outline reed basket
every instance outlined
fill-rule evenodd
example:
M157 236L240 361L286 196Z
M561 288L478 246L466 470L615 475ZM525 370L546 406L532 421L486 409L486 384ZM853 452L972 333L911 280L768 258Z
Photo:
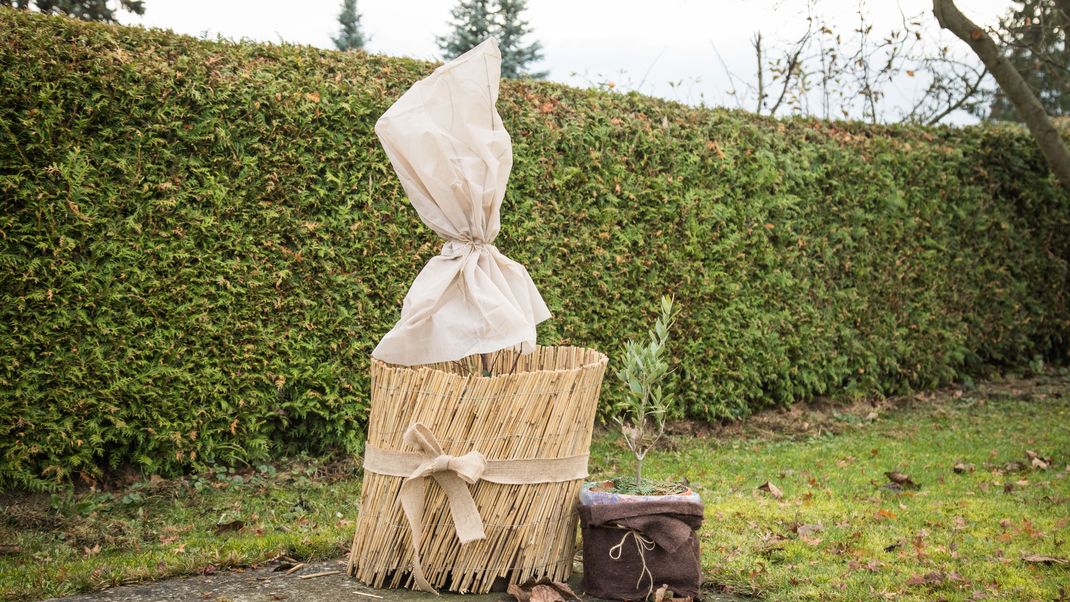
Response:
M432 430L446 453L460 455L475 450L491 460L567 457L588 453L607 356L594 350L575 347L538 347L527 356L504 350L493 355L489 377L482 376L484 367L478 355L454 362L408 367L371 360L371 400L367 445L386 450L403 451L402 436L408 426L418 421ZM486 539L459 545L443 491L433 484L426 487L421 556L426 579L436 588L459 592L485 593L508 584L543 578L566 580L571 574L576 536L576 504L583 479L553 483L507 485L481 481L469 487L483 521ZM365 471L359 513L347 573L372 587L411 587L412 546L408 525L397 497L404 479Z

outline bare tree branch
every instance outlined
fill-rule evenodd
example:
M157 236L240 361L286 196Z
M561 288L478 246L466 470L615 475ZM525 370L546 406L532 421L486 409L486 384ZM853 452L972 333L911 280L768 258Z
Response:
M947 116L963 107L968 101L975 97L979 90L981 85L988 73L987 67L981 71L973 82L969 84L963 94L960 95L957 101L951 103L942 111L926 120L926 125L935 125Z
M933 12L940 25L968 44L990 71L1004 93L1013 104L1036 140L1052 171L1065 189L1070 192L1070 152L1053 125L1042 104L1016 69L1006 59L1000 49L987 33L960 12L953 0L933 0Z
M711 39L710 43L715 55L720 63L729 81L730 89L729 94L735 98L738 106L742 109L742 103L736 87L735 77L729 68L723 57L718 50L715 43Z
M774 115L781 105L791 84L792 79L799 67L800 56L806 46L801 42L792 54L788 58L783 84L779 95L775 103L770 109L769 114Z
M760 31L755 34L752 45L755 50L757 59L757 92L756 113L761 115L765 97L764 86L764 76L762 50L761 42L762 38Z

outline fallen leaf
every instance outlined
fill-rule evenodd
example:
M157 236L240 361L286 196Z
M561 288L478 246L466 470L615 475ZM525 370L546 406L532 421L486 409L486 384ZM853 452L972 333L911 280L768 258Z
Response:
M889 510L881 508L874 514L878 519L882 518L890 520L894 520L898 517L895 513Z
M244 522L239 519L223 523L217 523L214 528L215 534L219 535L230 532L235 532L240 531L244 526Z
M1024 470L1026 467L1024 463L1017 461L1011 461L1004 464L1003 469L1006 472L1018 472Z
M887 478L893 483L902 487L912 489L917 489L921 487L918 484L912 480L910 476L897 471L889 471L884 473Z
M578 601L579 597L566 583L557 581L544 580L537 582L529 582L521 585L511 584L507 587L507 594L520 602L561 602Z
M664 584L656 590L654 594L654 602L664 602L664 601L669 593L668 586L667 584ZM671 598L671 594L669 597Z
M795 533L801 537L810 536L823 530L823 525L819 524L798 524L793 529Z
M1021 557L1024 562L1042 564L1050 566L1055 564L1062 565L1070 564L1070 560L1048 556L1033 554Z
M783 492L776 486L768 481L763 484L756 489L766 491L776 499L781 499L783 496Z
M507 588L507 593L520 602L528 602L530 598L530 593L525 590L518 585L510 583Z
M1036 468L1043 470L1047 470L1050 465L1039 457L1035 457L1031 459L1031 465Z
M554 588L547 585L538 584L534 586L531 591L530 598L530 602L564 602L563 596Z
M551 581L550 584L557 588L562 594L566 594L569 599L579 600L579 597L574 591L567 583L556 581Z
M878 560L872 560L864 564L858 561L853 560L848 563L848 568L852 570L865 570L871 572L878 572L880 564Z
M975 467L973 464L969 464L960 462L953 467L953 470L956 474L971 473L975 471Z
M906 584L914 586L919 585L939 584L944 582L947 578L942 572L934 571L921 575L914 575L907 579Z
M20 546L12 544L0 544L0 556L9 555L15 555L19 554L23 551Z
M98 543L91 547L86 546L82 548L86 556L90 556L94 555L99 554L101 547L99 543Z

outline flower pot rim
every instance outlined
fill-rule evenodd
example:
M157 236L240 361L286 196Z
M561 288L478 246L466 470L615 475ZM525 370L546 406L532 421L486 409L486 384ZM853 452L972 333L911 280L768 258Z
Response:
M652 494L648 495L638 494L622 493L611 491L593 491L592 487L606 483L611 482L612 478L596 481L586 481L581 488L580 504L588 505L584 498L591 496L596 496L603 499L603 503L616 503L620 501L628 501L635 502L663 500L667 498L694 498L701 503L701 496L690 487L686 486L686 491L680 493L664 494ZM594 499L590 502L597 503Z

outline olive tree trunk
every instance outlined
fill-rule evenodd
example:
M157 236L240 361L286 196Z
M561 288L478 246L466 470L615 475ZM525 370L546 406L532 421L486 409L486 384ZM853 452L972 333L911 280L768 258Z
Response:
M1049 118L1043 106L1015 68L1003 55L1000 49L987 33L960 12L953 0L933 0L933 12L941 27L950 31L957 37L967 43L991 73L1003 92L1012 103L1037 142L1051 169L1063 188L1070 192L1070 152ZM1067 2L1061 0L1058 5L1062 8Z

